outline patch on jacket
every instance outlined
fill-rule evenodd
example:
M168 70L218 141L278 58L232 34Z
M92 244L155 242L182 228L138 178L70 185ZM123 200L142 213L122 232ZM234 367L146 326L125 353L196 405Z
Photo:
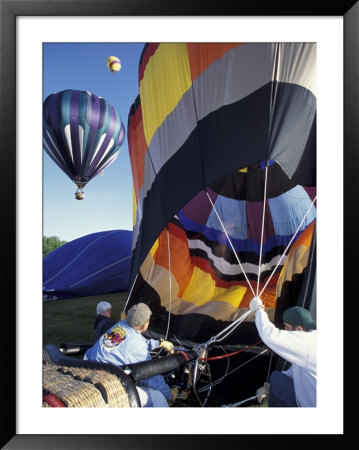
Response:
M120 326L118 326L111 329L106 333L104 335L102 342L104 346L108 348L112 348L116 347L124 341L126 337L126 332L124 328Z

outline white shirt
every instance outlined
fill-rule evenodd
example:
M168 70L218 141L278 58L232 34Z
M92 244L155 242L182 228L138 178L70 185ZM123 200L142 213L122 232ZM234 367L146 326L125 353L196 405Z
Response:
M269 320L268 316L262 309L258 309L255 314L255 322L262 341L276 353L283 358L292 364L292 373L297 402L300 407L316 407L316 337L317 335L315 330L309 331L291 331L281 330L275 327L273 323Z

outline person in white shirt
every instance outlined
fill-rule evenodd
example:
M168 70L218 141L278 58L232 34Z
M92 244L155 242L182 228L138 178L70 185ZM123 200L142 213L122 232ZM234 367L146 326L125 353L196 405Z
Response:
M255 323L262 341L272 350L291 364L290 369L284 372L276 371L272 372L269 383L257 391L258 401L262 399L264 395L269 394L269 407L316 407L316 380L317 376L316 361L316 321L312 319L311 314L304 308L297 306L292 307L286 310L283 315L284 330L279 329L270 321L260 298L256 296L251 301L249 306L255 317Z

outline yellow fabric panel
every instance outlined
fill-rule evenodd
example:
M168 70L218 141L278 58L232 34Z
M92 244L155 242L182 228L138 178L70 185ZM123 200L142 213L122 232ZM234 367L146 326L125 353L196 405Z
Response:
M238 308L248 288L241 286L234 286L228 289L220 288L215 286L215 283L211 276L197 267L195 267L191 281L185 290L182 296L183 300L199 305L203 305L212 300L226 302Z
M277 297L280 296L283 284L286 281L291 281L294 274L301 274L307 266L310 248L305 245L301 245L293 248L287 258L281 272L276 289Z
M240 172L247 173L248 172L248 168L246 167L237 171Z
M159 244L159 239L157 239L153 245L150 251L150 254L154 260L154 256L158 248Z
M175 107L183 95L189 88L192 84L186 44L178 43L161 43L154 55L151 56L145 70L143 78L140 84L140 92L145 139L148 147L156 130ZM166 68L165 75L163 69L164 64Z
M161 299L161 305L176 315L179 302L177 295L179 287L175 278L166 268L156 264L153 258L153 254L156 252L158 245L158 241L157 239L154 245L142 265L140 271L144 279L154 288Z
M307 265L310 251L310 247L313 236L315 222L314 222L303 231L291 249L281 271L277 285L276 290L276 294L277 298L280 297L282 288L285 281L292 281L294 274L302 274Z

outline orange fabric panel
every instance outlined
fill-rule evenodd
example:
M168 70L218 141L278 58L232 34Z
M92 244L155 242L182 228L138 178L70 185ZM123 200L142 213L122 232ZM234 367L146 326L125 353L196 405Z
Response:
M193 256L192 258L192 262L203 271L210 274L210 275L215 282L216 287L224 288L227 289L234 286L239 285L247 286L246 282L242 282L236 281L234 280L229 282L227 281L222 280L216 276L215 272L209 261L202 258L201 257Z
M279 276L280 275L276 274L272 277L270 282L261 296L261 300L266 308L271 308L275 306L276 300L276 284ZM253 297L253 293L249 287L248 288L240 306L245 308L249 307L249 304ZM259 294L262 288L265 284L266 280L260 283L259 288ZM255 293L256 291L256 286L257 282L252 281L252 286ZM246 282L242 285L249 286Z
M184 231L172 224L169 224L170 231L169 234L169 240L171 260L171 272L175 278L179 286L179 290L177 294L180 297L186 287L190 282L194 268L191 261L186 236ZM168 241L167 229L164 229L159 238L159 244L154 257L155 263L169 270L169 264Z
M311 245L313 234L315 222L314 220L300 235L292 247L291 250L301 245L308 247Z
M192 77L192 81L199 75L212 63L216 60L222 57L229 50L236 47L244 45L240 43L188 43L187 46L188 55Z

